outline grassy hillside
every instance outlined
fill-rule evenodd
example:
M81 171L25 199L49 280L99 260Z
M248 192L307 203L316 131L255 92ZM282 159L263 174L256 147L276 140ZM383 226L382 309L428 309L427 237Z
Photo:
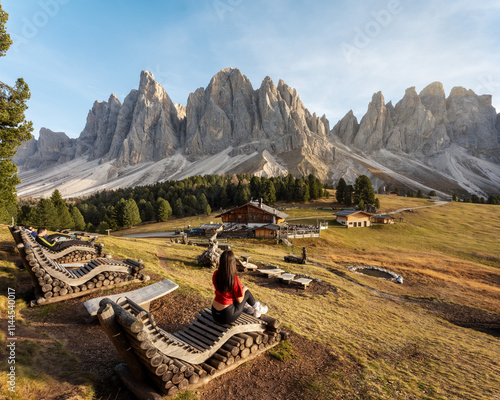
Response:
M303 273L322 280L322 284L331 289L320 293L313 290L297 293L277 289L251 274L241 274L242 281L249 286L258 299L269 306L269 314L280 319L289 330L311 341L326 345L336 367L308 376L295 376L293 368L288 371L304 399L500 399L500 340L497 333L500 323L500 210L498 206L450 203L442 206L396 213L397 225L347 229L332 222L328 230L322 231L320 239L295 240L293 249L264 240L232 240L233 250L238 254L252 254L252 260L273 263L290 272ZM74 379L82 360L74 344L51 333L47 324L58 324L58 318L80 301L28 310L26 303L30 295L26 271L15 268L8 230L3 226L0 231L2 265L0 279L2 322L5 321L7 287L18 287L18 322L24 341L19 344L21 358L17 392L13 399L46 398L53 384L65 385L77 399L99 398L95 391L96 377L91 374ZM211 271L197 267L195 260L202 249L168 242L164 239L127 239L119 237L102 237L106 251L120 257L141 258L154 278L167 277L180 285L180 291L194 295L203 306L211 303ZM284 211L293 219L331 220L331 202L324 201ZM403 285L348 271L347 265L371 265L382 266L404 276ZM191 218L143 226L121 233L161 231L215 220L214 215L204 218ZM432 205L427 200L381 196L382 212ZM307 246L310 262L306 265L291 265L283 262L283 256L292 252L299 254L302 246ZM65 367L64 372L54 366L54 358L42 356L57 351ZM42 373L29 359L29 353L50 371ZM202 389L197 394L191 393L190 397L202 399L209 394ZM2 378L0 393L10 397Z

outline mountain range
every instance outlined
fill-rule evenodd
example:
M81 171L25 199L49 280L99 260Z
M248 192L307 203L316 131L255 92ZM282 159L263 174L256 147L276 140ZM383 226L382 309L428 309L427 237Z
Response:
M454 87L447 98L442 83L433 82L419 93L411 86L397 104L386 103L381 92L374 94L365 114L359 122L351 110L331 128L325 115L319 117L304 106L296 90L280 80L277 85L267 76L258 89L254 89L248 78L237 69L229 68L216 73L206 88L200 88L189 95L186 106L175 104L150 72L142 71L138 89L130 92L122 102L113 94L108 101L95 102L88 114L85 126L78 139L70 138L64 133L42 128L38 137L22 145L14 158L22 182L17 188L19 197L49 196L56 188L66 197L85 195L105 189L142 185L199 174L226 173L247 173L263 176L314 174L324 182L336 184L342 176L349 185L360 175L368 175L376 189L389 186L424 191L436 190L441 196L449 197L452 192L483 195L500 193L500 116L493 107L491 95L480 95L461 87Z

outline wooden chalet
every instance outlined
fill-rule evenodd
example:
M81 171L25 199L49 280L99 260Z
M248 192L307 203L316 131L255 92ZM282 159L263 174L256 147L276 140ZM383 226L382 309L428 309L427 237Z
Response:
M347 209L334 213L337 222L343 225L347 228L356 227L367 227L371 226L370 217L371 219L371 214L362 211Z
M216 216L221 218L224 225L232 225L236 224L240 225L244 225L250 228L255 227L259 227L263 225L274 224L279 224L285 221L288 215L274 208L262 203L262 198L257 201L251 201L243 205L224 212Z
M372 222L376 223L389 224L394 224L395 222L395 218L391 216L387 215L376 215L372 217Z
M265 225L258 227L254 228L256 238L261 238L272 239L279 238L280 234L281 226L276 224L267 224L269 225Z

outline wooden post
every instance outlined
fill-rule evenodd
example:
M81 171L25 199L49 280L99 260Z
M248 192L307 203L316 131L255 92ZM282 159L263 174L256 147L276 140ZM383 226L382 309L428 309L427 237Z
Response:
M99 303L101 307L108 304L112 307L118 323L127 330L133 333L137 333L143 330L144 324L136 318L130 313L120 307L115 303L111 300L107 298L103 298Z
M141 382L145 382L145 374L141 366L141 362L132 349L129 344L122 329L115 319L115 313L112 306L109 304L103 304L98 312L98 317L102 327L108 336L119 355L125 361L129 367L129 371L136 381Z
M150 386L142 382L138 382L136 376L128 369L126 364L121 364L117 365L114 369L115 372L126 387L135 395L138 400L163 400L163 397Z

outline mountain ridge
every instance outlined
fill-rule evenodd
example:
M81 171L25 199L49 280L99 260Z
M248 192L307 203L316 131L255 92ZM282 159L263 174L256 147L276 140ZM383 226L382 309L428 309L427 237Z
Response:
M66 197L81 193L90 193L108 187L131 186L141 179L126 180L127 173L134 175L156 163L162 164L155 173L150 171L142 181L180 179L194 173L204 173L203 162L219 161L219 169L211 165L205 169L218 173L246 172L265 176L286 174L305 175L312 173L325 182L336 183L341 176L351 183L360 174L369 175L376 187L393 184L412 189L432 188L448 196L452 191L482 194L500 192L500 116L492 106L490 95L480 95L461 87L454 87L447 98L442 84L434 81L417 94L415 87L408 88L403 97L395 106L386 102L381 91L373 95L366 112L359 122L351 110L331 128L325 115L319 117L305 107L296 91L280 79L276 86L269 76L264 79L259 88L254 89L249 79L236 68L227 68L218 72L205 88L199 88L189 95L186 106L175 104L150 72L142 71L138 89L131 90L122 103L112 94L107 101L95 102L87 117L86 124L78 139L70 139L63 133L42 129L38 140L34 139L20 147L13 161L19 166L22 183L18 188L19 196L48 196L48 188L58 184L65 188L62 192ZM56 173L61 166L76 159L103 170L93 172L87 167L74 171L73 186L68 186L68 173ZM39 185L46 175L51 175L51 184Z

